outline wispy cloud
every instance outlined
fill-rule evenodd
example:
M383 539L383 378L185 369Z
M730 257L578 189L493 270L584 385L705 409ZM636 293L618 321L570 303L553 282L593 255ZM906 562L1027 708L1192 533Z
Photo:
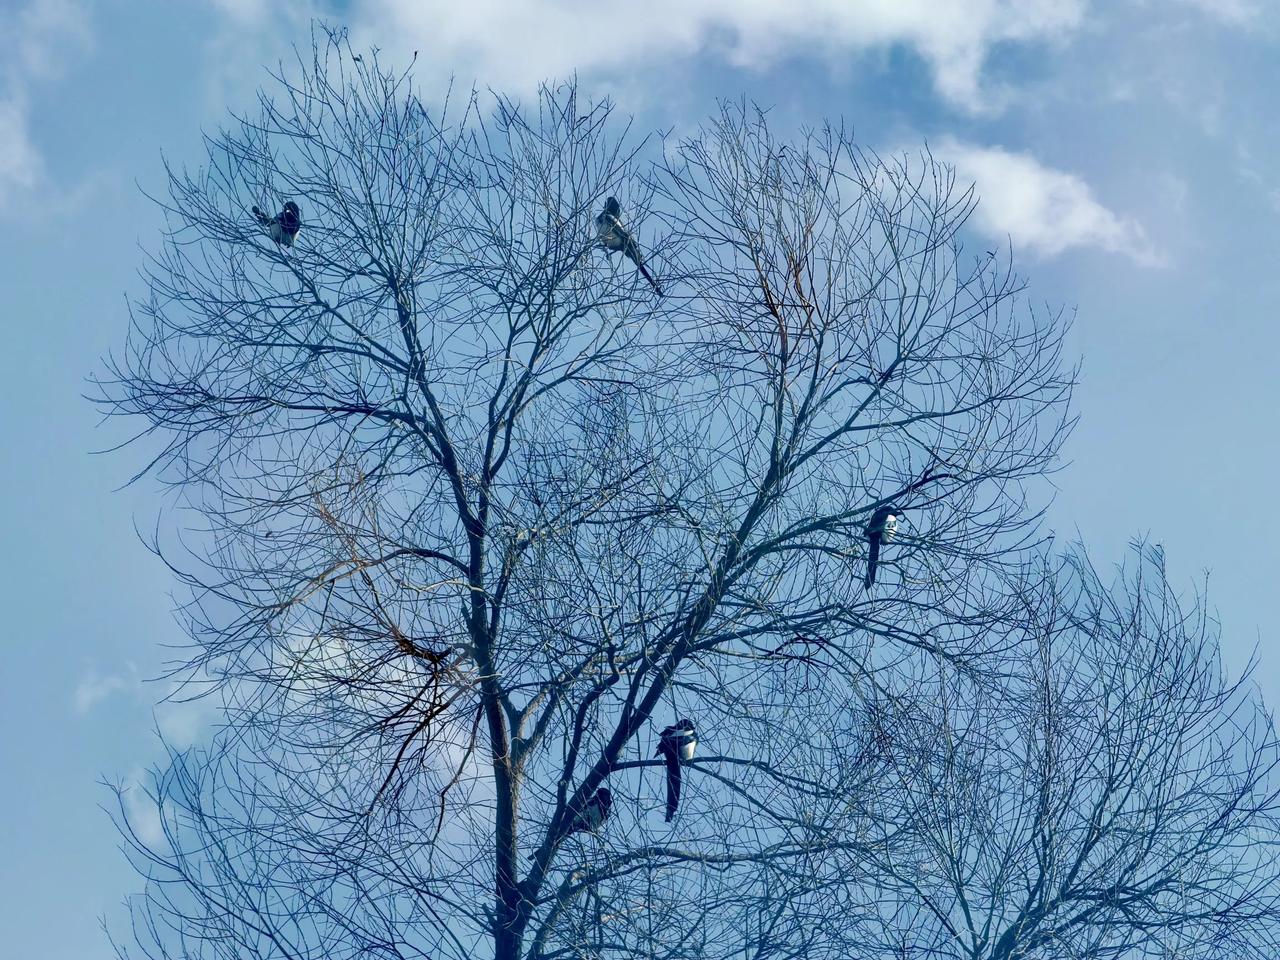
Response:
M0 207L4 202L8 193L33 187L42 170L39 156L30 138L26 105L23 98L11 93L6 99L0 99Z
M1259 191L1273 210L1280 212L1280 178L1276 174L1274 166L1267 162L1259 160L1244 139L1237 139L1235 171L1238 179L1246 185Z
M212 690L207 682L190 681L186 683L173 681L164 686L146 683L136 665L129 662L124 669L110 673L90 668L77 683L72 698L75 714L85 716L111 697L119 695L125 697L134 708L151 709L156 728L167 744L183 750L209 737L221 713L221 700L216 696L201 696Z
M1239 26L1253 22L1261 13L1262 4L1256 0L1178 0L1183 4L1194 7L1209 17L1231 24Z
M72 58L82 53L91 45L92 37L86 8L77 0L30 0L8 24L10 34L8 41L12 57L8 62L9 80L44 80L61 76Z
M1027 153L965 143L949 137L932 145L935 156L954 165L959 179L975 183L980 202L971 224L980 232L999 241L1011 237L1016 246L1044 257L1053 257L1075 247L1093 247L1125 255L1144 265L1155 266L1164 262L1137 221L1114 212L1098 201L1089 185L1078 175L1049 167Z
M358 46L378 45L400 58L418 50L420 67L514 92L528 91L540 81L567 77L571 73L629 80L654 75L668 64L710 56L739 69L767 69L797 55L836 64L856 55L899 47L914 51L929 64L937 91L949 102L976 113L992 109L1000 99L983 86L982 70L991 48L1004 43L1056 43L1073 32L1084 20L1085 0L966 0L942 4L929 0L722 0L663 0L626 4L585 4L572 0L470 0L461 3L412 0L356 0L341 13ZM232 23L261 31L266 0L214 0Z
M114 674L103 674L91 669L77 684L73 696L74 709L77 714L85 715L100 703L117 693L124 692L137 693L140 689L140 682L135 671L131 671L130 675Z
M61 75L72 57L82 54L92 43L86 10L75 0L33 0L5 21L7 54L0 72L0 211L18 194L34 189L44 179L44 164L35 143L31 126L31 99L33 90Z
M195 689L178 686L173 689L168 697L155 707L156 722L162 736L169 745L179 749L184 749L203 740L211 734L215 723L222 714L218 700L208 697L200 697Z
M124 813L130 827L140 840L154 850L162 848L165 842L162 814L151 791L151 786L154 782L153 776L137 766L121 786L121 801Z

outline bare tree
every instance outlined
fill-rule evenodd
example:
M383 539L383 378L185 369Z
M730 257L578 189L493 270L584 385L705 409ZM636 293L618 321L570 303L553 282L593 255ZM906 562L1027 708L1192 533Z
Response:
M157 542L192 592L183 614L193 645L176 670L222 699L227 722L208 748L174 757L155 785L165 840L132 845L150 885L134 906L137 949L156 957L821 957L842 946L829 906L884 875L901 843L920 843L916 795L888 778L923 676L993 680L1021 663L1022 583L1040 517L1025 485L1051 467L1065 432L1073 371L1061 366L1062 319L1020 306L1018 279L991 259L966 257L957 238L975 201L931 156L877 158L835 126L780 142L760 112L731 104L680 144L635 138L606 103L586 103L573 85L543 89L531 103L473 97L437 110L400 74L328 34L259 107L208 142L207 165L168 176L169 236L150 264L127 348L100 383L107 408L139 418L161 446L149 465L208 526L184 556ZM700 738L673 822L666 824L657 730L689 716ZM600 248L595 218L611 195L658 285ZM868 520L886 505L902 517L873 588L864 588ZM274 234L267 213L297 203L301 230ZM587 829L603 788L613 797L607 820Z
M1167 580L1162 551L1137 545L1130 568L1108 585L1079 550L1028 583L1025 656L1001 696L995 698L954 674L924 685L907 728L921 748L894 765L912 828L893 843L871 845L879 867L856 866L878 879L843 903L849 952L862 956L1011 960L1015 958L1271 958L1280 950L1280 802L1276 774L1280 759L1271 722L1246 682L1226 679L1204 601L1181 602Z

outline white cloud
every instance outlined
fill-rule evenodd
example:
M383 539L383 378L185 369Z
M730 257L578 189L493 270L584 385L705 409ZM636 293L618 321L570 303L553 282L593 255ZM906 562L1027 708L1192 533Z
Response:
M1185 212L1190 194L1190 186L1185 179L1167 171L1156 176L1156 182L1164 199L1164 206L1176 215L1181 215Z
M1250 0L1179 0L1183 4L1194 7L1209 17L1239 26L1247 24L1255 20L1261 12L1261 3Z
M322 0L205 0L215 9L214 28L204 39L204 57L198 68L203 87L204 107L217 122L222 122L228 104L243 105L254 101L256 91L268 81L267 69L275 70L282 60L288 70L296 65L294 48L306 49L312 19L326 19L326 12L319 7Z
M156 727L168 745L182 750L207 738L222 714L221 699L217 696L201 696L212 691L209 682L192 681L185 684L174 680L167 685L167 692L159 702L154 702L158 686L145 684L136 664L129 663L123 672L103 673L91 668L78 682L73 695L74 710L81 717L110 697L121 693L130 699L133 707L152 707Z
M211 0L213 6L236 22L246 25L256 25L265 20L269 14L271 5L263 0Z
M153 778L139 767L134 769L126 783L122 785L122 801L123 811L131 828L141 841L154 850L160 849L166 844L161 812L153 796L149 793L146 785L153 782Z
M34 187L41 173L42 167L40 159L29 135L25 104L13 96L6 100L0 100L0 206L8 192Z
M154 716L157 728L167 745L182 750L210 738L218 721L224 716L225 693L207 674L199 673L184 679L173 679L167 685L167 692L154 706Z
M1248 187L1259 190L1273 210L1280 213L1280 187L1274 164L1267 162L1267 154L1260 161L1243 139L1237 139L1235 171L1238 179Z
M1044 166L1033 156L1000 148L976 146L948 138L933 145L935 157L954 165L961 183L974 182L980 201L971 223L980 232L999 241L1011 236L1015 245L1048 258L1075 247L1097 247L1112 253L1122 253L1147 266L1162 263L1140 224L1129 218L1120 216L1098 202L1086 181L1074 174Z
M179 689L170 695L175 698L194 697L190 699L167 699L158 704L155 709L156 724L167 745L183 750L209 737L216 720L222 715L219 702L207 697L195 697L192 692Z
M139 691L139 682L135 672L129 677L116 674L100 674L93 669L78 682L73 698L76 714L85 715L99 703L118 692L125 691Z
M711 55L738 68L764 69L792 56L832 61L901 46L916 51L930 66L938 92L952 103L976 112L991 110L999 98L982 86L982 69L992 47L1018 42L1059 43L1083 21L1085 0L963 0L946 4L930 0L661 0L626 4L582 3L577 0L466 0L459 2L408 0L356 0L341 16L351 26L354 47L379 46L400 60L418 50L420 66L443 77L454 75L515 93L527 91L543 80L567 78L573 72L618 80L642 80L673 61ZM213 0L233 24L261 30L264 0Z
M32 0L10 23L11 41L17 55L9 63L9 72L30 79L45 79L61 75L69 60L90 46L91 38L86 11L77 0Z
M72 58L83 53L91 41L86 13L76 0L33 0L5 23L7 56L0 77L0 210L15 196L33 189L43 180L44 168L31 132L29 104L32 88L59 76Z

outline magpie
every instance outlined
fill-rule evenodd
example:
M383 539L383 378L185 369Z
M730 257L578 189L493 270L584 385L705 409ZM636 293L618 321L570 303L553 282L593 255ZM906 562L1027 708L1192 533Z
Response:
M633 262L658 295L663 295L660 286L646 267L635 240L631 233L622 225L620 219L621 207L619 201L611 196L606 199L603 211L595 218L598 239L609 253L620 252Z
M300 209L294 201L286 201L280 214L274 217L268 217L256 205L252 207L252 211L260 224L266 228L269 235L273 241L287 247L291 247L300 229Z
M904 512L891 505L883 505L874 511L865 529L865 533L869 543L868 563L864 581L865 586L868 590L875 582L881 544L892 540L896 532L898 522Z
M671 821L678 807L681 787L681 762L688 762L693 759L697 744L696 730L692 721L683 718L674 725L665 727L661 732L656 754L662 756L665 761L667 781L666 814L665 818L667 822Z
M595 832L602 826L609 817L612 803L612 795L610 790L602 787L587 801L582 810L576 814L569 829L570 833L577 831Z

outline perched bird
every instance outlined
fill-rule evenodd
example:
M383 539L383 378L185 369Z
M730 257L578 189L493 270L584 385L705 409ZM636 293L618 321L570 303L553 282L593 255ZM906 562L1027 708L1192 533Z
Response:
M570 833L577 831L595 832L602 826L609 817L612 803L612 795L610 790L602 787L587 801L583 808L574 818L569 830Z
M294 201L290 200L285 203L281 212L277 216L268 218L256 205L252 207L252 211L259 223L267 229L268 234L274 242L288 247L292 246L301 226L300 215L300 209Z
M883 505L874 511L865 529L865 533L869 543L868 564L864 584L869 590L875 581L881 544L892 540L896 532L898 522L904 512L891 505Z
M666 822L671 821L678 807L681 787L681 762L688 762L693 759L697 744L697 739L694 725L689 719L681 719L674 725L665 727L661 732L656 754L662 756L665 760L667 784L666 813Z
M634 238L628 230L621 224L620 217L621 208L618 200L612 196L607 198L602 212L596 217L597 233L598 239L609 253L620 252L633 262L658 295L663 295L660 286L646 267Z

